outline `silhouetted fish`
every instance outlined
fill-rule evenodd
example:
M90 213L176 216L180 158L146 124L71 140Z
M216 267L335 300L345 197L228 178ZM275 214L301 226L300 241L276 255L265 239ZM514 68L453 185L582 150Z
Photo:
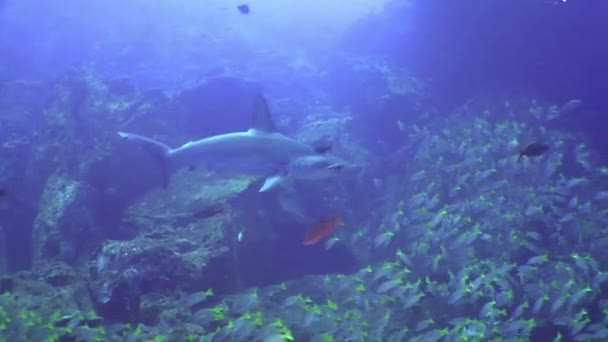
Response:
M249 5L245 4L243 4L238 6L237 5L237 9L243 14L249 14L250 12L250 10Z
M315 152L322 154L327 153L331 151L333 147L331 144L322 144L314 146L314 147Z
M311 145L317 153L322 154L327 153L332 151L334 143L333 142L330 137L326 136L324 136L311 143Z
M582 101L578 99L574 99L569 101L560 107L558 111L559 111L560 115L561 115L577 111L581 107L582 103Z
M550 147L547 145L539 142L535 142L528 145L522 150L520 151L519 155L520 159L522 156L529 157L537 157L542 155L548 151Z

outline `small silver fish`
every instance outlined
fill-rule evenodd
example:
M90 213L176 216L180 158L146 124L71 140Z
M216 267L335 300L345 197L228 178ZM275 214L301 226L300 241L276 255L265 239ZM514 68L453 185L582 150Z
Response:
M578 99L573 99L567 102L559 108L559 112L560 114L564 114L576 111L580 108L582 104L582 100Z

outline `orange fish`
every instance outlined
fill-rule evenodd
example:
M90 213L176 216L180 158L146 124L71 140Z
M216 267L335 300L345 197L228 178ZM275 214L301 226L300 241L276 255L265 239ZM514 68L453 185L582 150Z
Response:
M343 224L342 220L338 215L336 217L330 220L322 220L312 229L307 233L303 242L304 245L312 245L318 242L324 238L328 235L337 227Z

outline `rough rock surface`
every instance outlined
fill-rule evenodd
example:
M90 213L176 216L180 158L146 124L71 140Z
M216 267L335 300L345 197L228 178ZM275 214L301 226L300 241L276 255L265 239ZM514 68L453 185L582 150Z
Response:
M156 297L161 298L178 290L189 292L199 290L208 283L207 267L211 261L229 251L229 241L235 230L229 200L249 185L251 178L201 182L205 174L181 174L176 175L169 190L160 190L143 197L129 208L122 223L123 228L132 232L136 237L126 241L106 241L91 265L91 287L94 299L100 309L101 314L131 320L154 322L161 310L149 302Z

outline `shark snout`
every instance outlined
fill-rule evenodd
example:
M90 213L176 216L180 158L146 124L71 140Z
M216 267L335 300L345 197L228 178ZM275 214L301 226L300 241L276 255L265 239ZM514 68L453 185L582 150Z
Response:
M344 163L335 163L327 167L329 169L337 173L339 172L350 171L356 171L360 169L360 168L361 167L354 163L346 162L342 162Z
M335 171L340 171L344 169L345 165L343 164L333 164L329 166L328 165L328 169Z

